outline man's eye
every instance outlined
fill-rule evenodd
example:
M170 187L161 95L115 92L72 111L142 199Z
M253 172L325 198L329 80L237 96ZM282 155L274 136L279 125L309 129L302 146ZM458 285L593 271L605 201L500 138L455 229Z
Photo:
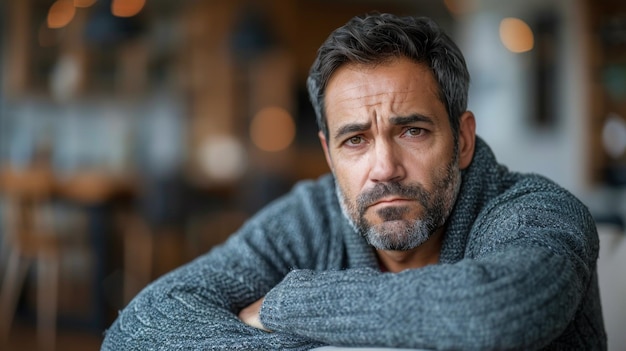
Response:
M362 137L358 136L353 136L347 140L347 143L351 145L356 145L360 144L363 140Z
M408 135L415 136L419 136L423 134L425 130L421 128L413 127L412 128L408 128L406 132Z

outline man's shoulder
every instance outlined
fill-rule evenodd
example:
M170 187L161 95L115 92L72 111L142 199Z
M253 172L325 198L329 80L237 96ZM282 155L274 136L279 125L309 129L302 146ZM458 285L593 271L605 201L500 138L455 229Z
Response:
M474 227L486 234L485 227L496 227L533 222L543 222L547 226L551 225L558 226L566 223L579 227L585 232L593 232L593 220L587 207L571 192L550 178L536 173L512 171L497 162L488 146L483 141L478 156L478 166L468 176L468 192L476 203L473 204L475 211ZM467 203L465 207L472 209L472 200L461 201Z
M534 173L527 173L509 172L509 186L497 197L507 202L511 201L530 202L555 201L564 202L582 205L579 199L568 190L553 180L542 175Z
M498 195L493 198L482 210L477 219L477 223L490 226L494 225L498 227L507 226L517 227L554 228L564 229L570 227L570 232L578 232L584 235L590 235L595 233L595 225L592 217L586 205L569 191L554 181L542 175L531 173L512 173L510 175L510 182L508 187Z
M467 183L467 191L482 200L483 208L496 204L510 204L514 202L529 202L547 200L557 200L580 204L577 198L566 189L554 181L540 174L529 172L520 172L509 170L506 166L499 164L489 146L482 139L478 138L474 164L467 173L465 179Z

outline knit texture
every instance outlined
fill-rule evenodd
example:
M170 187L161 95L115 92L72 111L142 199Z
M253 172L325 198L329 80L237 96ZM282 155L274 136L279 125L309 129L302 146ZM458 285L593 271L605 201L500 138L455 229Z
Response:
M162 277L144 289L122 312L106 333L101 350L306 350L323 345L418 348L442 350L538 349L557 350L606 350L606 339L601 313L596 270L598 239L594 222L587 209L571 194L543 177L513 173L497 163L490 148L478 137L473 163L463 173L460 195L448 221L439 264L397 273L384 273L380 271L374 250L350 226L341 213L332 176L327 174L316 181L301 182L289 193L258 213L225 243L190 263ZM265 295L261 313L262 324L275 332L267 333L245 325L237 317L239 310Z

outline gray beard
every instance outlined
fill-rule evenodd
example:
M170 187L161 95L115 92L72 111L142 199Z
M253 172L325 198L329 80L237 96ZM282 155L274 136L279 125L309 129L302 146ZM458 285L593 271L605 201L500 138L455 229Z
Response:
M348 221L354 230L365 238L374 248L382 250L407 251L425 243L435 231L444 226L453 208L460 189L461 181L461 174L457 167L457 156L452 161L447 165L441 178L435 180L433 192L429 193L419 184L402 185L398 183L379 183L372 189L365 192L357 197L356 205L349 204L343 192L336 182L336 191L343 215ZM393 194L417 200L424 207L424 217L411 220L401 219L407 208L398 207L384 208L376 212L383 219L383 223L380 227L371 225L364 217L368 205L381 198Z

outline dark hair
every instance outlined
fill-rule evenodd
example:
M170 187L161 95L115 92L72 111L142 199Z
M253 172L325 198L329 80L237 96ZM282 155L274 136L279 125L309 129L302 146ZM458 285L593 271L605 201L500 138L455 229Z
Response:
M332 74L342 65L346 63L369 64L378 64L397 57L405 57L426 65L431 69L439 87L439 97L446 107L456 144L458 137L460 116L467 108L467 99L470 79L464 58L459 48L439 27L434 21L424 17L398 17L394 15L374 13L351 19L348 23L332 32L319 49L315 60L311 68L307 82L310 98L316 114L318 126L328 140L324 101L325 90Z

